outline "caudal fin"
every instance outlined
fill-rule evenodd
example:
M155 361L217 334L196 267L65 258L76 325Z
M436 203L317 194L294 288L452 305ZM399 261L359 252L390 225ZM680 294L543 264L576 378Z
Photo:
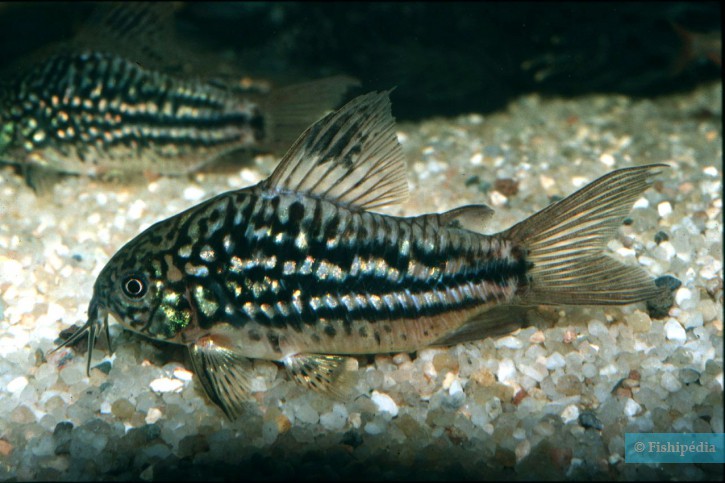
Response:
M503 235L527 251L526 260L532 263L528 289L521 297L521 302L526 304L619 305L648 300L661 294L663 289L656 286L653 279L639 267L625 265L604 254L603 250L631 209L631 205L650 185L649 179L667 165L656 164L617 170L602 177L566 198L551 205L507 230Z

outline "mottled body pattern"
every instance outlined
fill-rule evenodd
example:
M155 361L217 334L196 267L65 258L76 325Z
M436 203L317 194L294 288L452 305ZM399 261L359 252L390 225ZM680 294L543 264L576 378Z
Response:
M153 338L188 345L197 374L210 396L232 417L238 414L248 383L238 361L245 357L282 360L295 380L313 388L335 392L336 383L344 377L344 354L413 351L429 345L448 344L485 337L516 322L513 312L502 318L494 308L544 304L622 304L645 300L660 292L640 268L623 266L600 253L636 198L646 189L653 165L616 171L505 231L486 236L470 228L493 214L486 205L472 205L441 213L403 218L375 213L367 210L403 200L407 195L404 160L394 132L386 93L372 93L358 98L311 126L294 144L270 178L253 187L225 193L151 227L120 250L98 276L86 326L91 340L108 312L130 329Z
M511 255L511 243L496 237L486 237L464 230L442 227L435 216L400 218L354 210L327 201L286 194L268 195L259 187L218 196L189 214L171 218L162 233L126 253L133 255L119 261L119 267L132 273L139 259L154 260L148 284L162 283L170 301L149 309L173 314L170 321L143 311L136 314L135 330L181 343L189 343L200 333L228 324L249 357L276 359L308 350L309 346L322 353L357 353L411 351L428 344L465 321L465 314L486 304L507 301L526 284L525 260ZM435 324L432 319L448 313L451 322ZM117 306L108 307L115 313L127 310L122 298Z
M351 82L341 76L330 97L309 112L291 113L288 106L275 104L275 95L245 94L197 80L183 79L143 67L115 54L91 51L59 54L34 65L5 87L0 103L0 158L25 167L43 168L55 172L93 175L139 173L177 175L194 171L226 153L242 148L267 148L280 136L289 136L285 129L275 129L275 123L299 124L293 135L297 136L302 129L336 101ZM311 101L304 96L314 96L318 89L311 83L299 88L298 105L308 105ZM318 82L331 89L335 84L334 78Z
M17 79L0 108L0 117L3 122L9 140L5 156L11 159L18 159L67 173L99 174L101 170L126 171L141 171L145 169L161 174L177 174L197 169L209 160L233 149L258 143L264 138L264 119L258 105L200 81L180 80L160 72L145 69L133 62L112 54L93 52L58 55L34 67Z

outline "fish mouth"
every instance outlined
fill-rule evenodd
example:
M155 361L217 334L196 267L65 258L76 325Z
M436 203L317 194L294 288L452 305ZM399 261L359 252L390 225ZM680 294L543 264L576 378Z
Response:
M108 325L108 311L104 308L100 308L94 296L90 303L88 311L88 319L86 323L78 329L67 339L50 352L55 352L64 347L74 344L87 332L88 334L88 352L86 372L89 376L91 363L92 355L98 331L100 330L101 325L105 326L105 332L108 346L108 350L112 353L112 349Z

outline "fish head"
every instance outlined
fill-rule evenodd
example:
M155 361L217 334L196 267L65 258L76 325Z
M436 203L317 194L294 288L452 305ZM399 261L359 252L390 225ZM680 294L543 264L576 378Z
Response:
M169 254L157 243L161 238L152 227L118 251L100 273L94 285L94 293L89 306L89 318L95 314L110 314L127 329L154 339L179 343L184 330L190 326L194 320L192 308L189 303L188 291L182 277L169 273Z

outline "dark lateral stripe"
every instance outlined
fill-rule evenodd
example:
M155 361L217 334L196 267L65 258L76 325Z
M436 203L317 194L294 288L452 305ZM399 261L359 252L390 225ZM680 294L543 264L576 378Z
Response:
M30 116L47 135L35 146L42 147L54 142L61 145L81 141L85 143L100 141L107 147L127 146L131 143L209 147L239 143L242 133L252 131L256 140L263 136L264 120L258 110L238 104L232 96L214 87L198 82L178 80L157 72L147 71L130 62L108 54L93 53L56 56L22 76L16 89L19 111L13 111L16 122ZM192 108L193 112L180 112L183 107ZM81 148L78 156L83 157L87 148ZM164 106L169 103L172 111L166 113ZM73 128L74 135L67 133L66 128ZM149 106L155 107L156 112L149 112ZM68 117L61 121L61 111ZM57 105L50 100L55 97L58 101ZM66 133L62 138L57 132ZM90 107L84 104L90 100Z
M249 194L236 193L234 197L213 202L222 206L225 224L209 238L196 242L191 260L194 265L206 265L210 272L208 283L221 277L244 288L239 296L228 291L227 283L215 283L213 292L220 303L232 302L237 312L232 322L239 325L250 319L274 328L290 327L300 331L304 325L316 324L320 318L337 319L347 323L345 330L352 330L351 321L358 319L373 321L430 316L482 304L487 301L462 295L457 303L445 302L421 303L419 308L409 302L405 307L397 298L392 308L383 302L377 309L370 304L349 311L342 301L343 295L355 293L381 297L405 290L413 296L432 291L443 292L447 289L484 283L504 288L513 280L518 285L526 282L526 261L496 258L464 243L448 243L444 254L425 249L425 240L411 240L411 250L407 256L401 255L392 233L413 235L417 230L392 229L392 223L380 215L351 213L338 208L324 217L321 201L293 202L287 206L288 219L284 221L278 216L279 197L267 199ZM351 276L349 273L356 255L363 259L382 258L388 266L399 269L399 280L391 280L372 271ZM242 269L240 273L231 272L230 261L223 248L223 236L228 233L234 234L234 254L246 262L261 253L266 257L275 256L275 265L260 264ZM217 212L206 208L198 210L205 215L190 217L179 229L186 234L195 223L203 235ZM441 270L437 278L422 279L406 274L410 260L424 267L437 267ZM343 279L320 278L316 272L323 261L342 267ZM349 243L342 232L335 248L327 248L327 240L333 236L331 225L345 229L358 227ZM458 273L448 274L443 272L446 260L462 257L465 266ZM201 247L207 244L217 251L217 260L206 264L199 256ZM296 246L295 239L302 229L308 233L306 250ZM310 302L315 299L324 300L330 294L337 306L319 305L315 310ZM301 273L301 268L309 256L314 260L310 273ZM239 208L243 210L243 221L240 226L231 226ZM297 263L293 273L284 274L284 264L289 261ZM241 309L250 303L256 310L252 317ZM243 236L246 224L255 233L253 239ZM296 295L302 306L301 314L294 308L293 299ZM187 236L180 236L176 248L192 240ZM260 309L263 303L272 308L273 316ZM279 310L278 301L288 308L286 315ZM432 232L435 228L422 225L421 232ZM196 283L204 285L206 277L195 277ZM398 223L415 223L409 219L394 221ZM281 243L275 237L281 233L285 235ZM201 321L204 325L214 323L211 319ZM178 267L182 267L186 260L177 260Z

